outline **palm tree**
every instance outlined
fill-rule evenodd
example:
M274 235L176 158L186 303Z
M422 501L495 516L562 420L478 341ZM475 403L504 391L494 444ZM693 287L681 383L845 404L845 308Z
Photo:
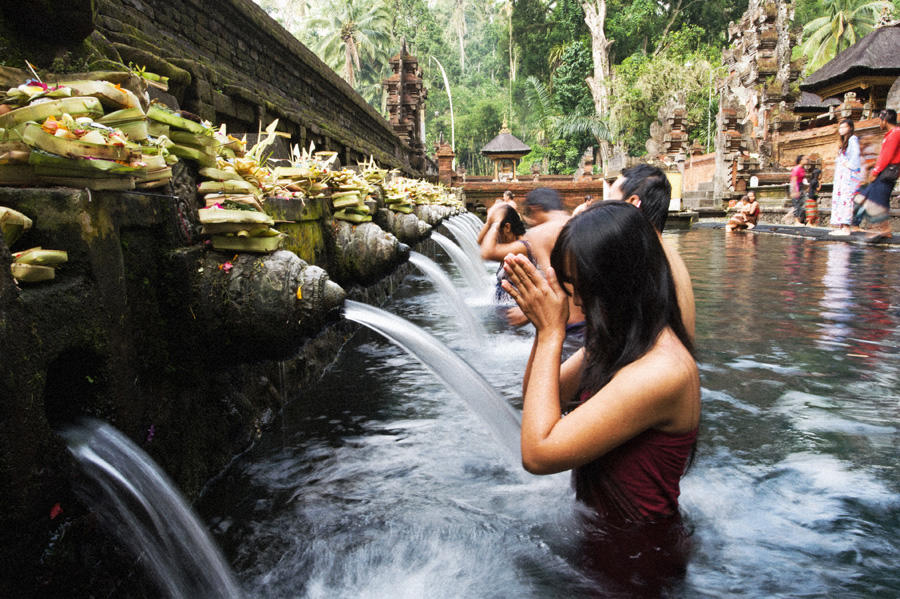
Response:
M307 27L312 30L314 35L313 48L320 57L325 62L341 75L351 86L356 87L358 75L362 69L362 62L376 72L381 72L381 66L387 64L389 57L391 22L390 14L383 0L330 0L319 13L327 16L311 17L307 22Z
M812 72L831 60L839 53L858 41L873 29L882 10L893 10L893 4L886 0L824 0L826 14L811 21L804 26L803 31L804 40L801 46L801 53L808 59L807 69Z
M605 121L595 114L562 114L560 109L553 100L552 95L545 85L533 76L528 76L526 90L527 108L535 123L535 133L541 146L545 147L549 144L551 135L564 138L591 137L598 146L602 143L609 143L611 140L608 127ZM548 159L545 155L542 166L543 171L547 173Z

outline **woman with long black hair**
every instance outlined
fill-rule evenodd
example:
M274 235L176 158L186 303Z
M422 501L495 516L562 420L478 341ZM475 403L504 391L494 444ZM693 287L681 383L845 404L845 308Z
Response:
M584 555L589 565L610 579L637 586L637 591L651 591L665 580L684 573L687 542L678 507L679 482L694 452L700 415L700 382L690 339L681 320L673 279L659 238L640 210L625 202L603 201L567 223L552 252L551 267L544 279L525 258L509 255L503 263L509 278L503 285L538 330L523 380L522 461L529 473L546 474L572 469L576 498L588 508L588 543ZM587 324L584 348L560 365L570 294L585 313Z

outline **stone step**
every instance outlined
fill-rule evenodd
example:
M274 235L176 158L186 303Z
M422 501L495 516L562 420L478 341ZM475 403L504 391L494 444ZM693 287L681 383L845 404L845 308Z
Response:
M714 183L715 182L711 181L709 182L705 182L699 183L698 188L699 191L704 191L713 192L714 188Z

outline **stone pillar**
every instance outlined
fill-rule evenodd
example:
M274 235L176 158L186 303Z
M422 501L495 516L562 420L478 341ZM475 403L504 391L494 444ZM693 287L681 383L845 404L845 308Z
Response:
M435 156L437 160L439 173L438 178L440 182L448 186L452 186L455 174L453 170L453 162L455 155L450 145L442 140L436 146L436 151Z

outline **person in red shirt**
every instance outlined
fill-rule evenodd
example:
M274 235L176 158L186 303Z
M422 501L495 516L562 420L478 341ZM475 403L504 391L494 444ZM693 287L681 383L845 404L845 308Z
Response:
M871 182L864 193L865 199L862 205L862 210L870 225L871 232L866 238L871 241L892 237L890 222L890 196L897 181L900 170L900 129L897 125L897 112L892 109L884 109L879 116L881 129L887 131L875 166L870 174Z
M793 209L795 225L804 225L806 220L804 199L802 192L803 182L806 176L805 167L808 163L808 159L802 155L796 157L795 166L791 171L790 178L790 195Z

